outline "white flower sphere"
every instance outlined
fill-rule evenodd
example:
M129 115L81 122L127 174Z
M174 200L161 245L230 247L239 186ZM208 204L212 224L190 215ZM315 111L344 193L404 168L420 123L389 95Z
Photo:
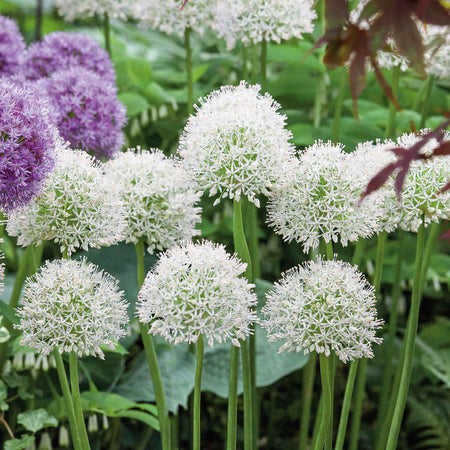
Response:
M125 209L115 185L103 175L100 167L94 158L83 151L70 149L60 143L57 149L56 167L46 180L42 193L29 204L15 210L8 216L7 227L8 235L17 236L19 245L25 246L32 245L39 245L42 241L51 240L59 244L62 252L66 252L70 255L79 248L86 250L91 247L95 248L112 245L122 241L126 225L125 218Z
M241 42L246 46L264 41L273 41L279 43L283 40L294 38L301 39L305 33L312 33L314 29L314 21L317 17L314 7L314 0L266 0L262 2L258 0L218 0L215 7L212 28L217 31L219 36L225 39L228 49L233 49L237 42Z
M138 297L137 311L140 322L150 324L149 334L160 335L172 343L188 342L193 343L202 335L212 347L215 341L222 342L230 339L234 346L239 346L239 340L247 338L251 332L250 326L256 321L256 313L251 309L258 301L252 290L254 285L248 283L243 275L247 266L234 256L229 255L223 246L204 241L200 244L185 243L164 253L152 271L148 273Z
M127 227L125 237L126 242L136 243L142 238L147 242L149 251L162 250L172 247L184 240L188 240L201 232L195 229L196 223L201 221L201 208L194 206L200 199L200 194L197 186L188 173L180 164L179 160L165 157L160 150L143 151L130 150L107 162L104 166L104 170L111 183L117 183L126 211Z
M343 150L342 144L337 145L327 142L317 141L314 145L306 149L302 155L299 168L289 171L290 179L270 197L268 205L268 222L287 242L294 240L303 244L303 251L318 247L320 239L330 242L340 242L345 246L348 242L371 236L378 228L380 212L373 208L372 202L370 198L359 206L358 202L366 184L366 179L358 168L347 163L348 155Z
M177 35L181 38L187 28L192 29L202 35L206 26L210 25L212 18L212 8L215 0L189 0L182 9L183 0L131 0L129 7L131 16L152 28L157 29L169 35Z
M332 351L344 362L365 357L373 357L372 344L382 342L375 335L377 329L381 327L382 321L376 319L375 297L374 289L364 278L355 266L339 261L326 261L318 260L289 270L267 295L267 302L263 310L265 318L262 324L268 330L269 342L283 341L279 352L289 351L306 352L315 351L329 356Z
M69 21L72 21L79 18L91 17L95 15L102 15L107 14L111 17L125 19L128 11L128 2L124 0L75 0L77 1L69 0L56 0L56 4L59 14Z
M99 270L98 267L85 261L57 260L47 263L33 276L27 280L24 288L22 304L18 311L21 322L16 327L24 333L20 344L27 346L46 356L54 350L61 352L74 352L80 357L92 355L103 359L104 355L101 346L113 349L118 339L125 335L124 326L128 323L127 304L123 298L123 292L119 290L117 280L110 275Z
M295 162L293 146L288 142L292 135L285 127L286 117L278 113L280 106L269 94L261 95L259 85L249 86L243 80L239 86L225 86L200 101L200 106L196 106L196 114L190 117L180 140L179 154L183 158L185 166L193 175L203 190L209 190L210 196L219 195L216 204L224 197L239 200L242 195L259 207L259 201L257 196L261 194L268 195L271 188L282 182L286 173Z

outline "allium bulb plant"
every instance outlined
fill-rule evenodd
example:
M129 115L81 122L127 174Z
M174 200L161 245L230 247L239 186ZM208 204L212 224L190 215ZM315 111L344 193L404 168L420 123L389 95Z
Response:
M25 41L15 21L7 17L0 15L0 77L14 75L21 71L25 54Z
M269 94L261 95L259 85L249 85L243 81L237 86L224 86L220 89L199 100L200 105L196 107L196 113L190 117L180 139L179 154L183 159L185 166L193 175L202 189L209 191L210 196L218 195L215 205L223 198L228 197L237 201L243 196L259 207L259 194L268 195L271 189L280 184L286 174L296 162L294 156L294 148L289 141L293 135L285 128L286 117L278 112L280 106Z
M117 90L115 86L103 80L101 76L81 67L74 68L57 72L50 77L39 81L40 85L45 91L49 99L49 103L54 112L59 132L64 139L70 142L72 147L81 149L92 154L99 159L109 159L119 152L124 142L124 135L122 130L126 123L126 107L117 99Z
M267 0L263 2L256 0L217 0L214 10L214 19L211 27L226 41L228 50L233 49L237 42L241 42L246 46L264 41L268 42L272 41L278 43L292 38L301 39L304 34L312 33L314 29L314 21L317 17L314 7L315 2L311 0Z
M74 32L60 32L58 31L45 35L42 41L33 43L27 50L24 66L24 73L29 79L36 80L44 77L48 77L57 72L79 67L89 70L99 75L103 81L111 84L115 84L115 73L113 65L107 52L101 48L97 41L85 34ZM71 2L71 10L74 11L74 2Z
M26 246L32 245L36 246L47 240L57 243L63 253L70 255L78 249L98 248L115 244L123 240L126 226L124 206L116 187L102 172L100 167L93 158L80 150L73 150L60 143L57 152L56 167L46 180L42 193L28 205L15 210L8 216L7 231L10 236L17 236L19 245Z
M20 86L10 81L0 79L0 152L1 156L0 161L0 209L10 211L17 207L27 203L40 192L45 179L54 166L55 148L57 137L57 132L50 119L48 105L45 100L32 89Z
M288 181L275 191L268 201L268 222L288 243L293 240L303 244L304 252L317 248L321 238L326 242L340 242L345 246L350 241L356 241L360 238L369 237L378 230L380 212L373 208L372 200L358 204L367 182L360 169L348 163L348 154L344 152L341 144L318 141L312 146L307 148L300 156L300 166L294 166L287 172L289 176Z
M201 221L201 208L196 206L200 199L199 189L189 173L181 166L180 161L174 158L168 158L159 150L154 149L150 151L131 149L104 164L104 171L111 183L117 183L126 211L127 226L125 236L125 241L137 244L140 239L144 240L150 253L156 250L163 250L173 247L182 241L188 240L201 232L195 229L196 223Z
M69 21L73 21L79 18L84 18L107 14L111 17L125 19L128 11L128 2L123 0L78 0L74 2L70 0L56 0L55 3L59 14Z

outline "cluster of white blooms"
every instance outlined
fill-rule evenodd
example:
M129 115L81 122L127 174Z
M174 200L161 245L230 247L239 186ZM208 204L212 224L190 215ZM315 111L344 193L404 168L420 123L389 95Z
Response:
M278 113L280 106L269 94L261 95L259 85L249 86L243 80L239 86L225 86L200 100L200 106L196 106L196 114L190 117L180 140L179 153L183 159L186 167L204 190L209 190L210 196L219 195L216 204L225 197L239 201L241 195L246 196L250 201L259 206L258 194L268 195L271 189L282 181L286 172L296 163L293 146L288 142L292 135L285 127L286 117Z
M90 247L96 248L112 245L122 241L126 226L125 209L117 189L103 173L94 158L83 151L70 149L64 144L58 143L56 167L46 180L42 193L29 204L15 210L8 215L7 229L9 236L17 236L19 246L38 245L43 241L51 240L59 244L62 252L72 253L79 248L86 250Z
M301 156L300 165L289 171L289 180L272 194L268 204L268 220L278 234L282 235L286 241L294 240L302 243L305 252L318 246L321 237L327 242L340 240L344 246L350 241L355 241L362 237L368 237L378 230L381 212L372 206L376 201L371 197L359 206L359 199L367 183L367 179L358 167L348 164L348 155L343 150L342 145L337 145L327 142L318 141L312 146L307 148Z
M210 26L212 19L212 11L215 0L190 0L182 8L183 0L131 0L129 7L130 15L137 20L141 21L145 24L154 29L158 29L166 34L182 36L187 28L192 29L202 35L206 26Z
M142 238L147 242L149 251L162 250L172 247L184 240L188 240L200 233L195 228L196 223L200 221L201 208L194 206L200 199L200 194L197 186L188 173L180 164L179 160L168 158L159 150L146 151L138 149L138 151L130 150L107 162L104 166L105 173L111 183L118 183L120 194L126 209L127 228L125 234L125 241L136 243Z
M99 270L98 267L85 261L57 260L47 263L33 276L27 280L24 289L22 304L18 311L21 322L16 327L24 333L20 344L27 346L46 356L56 349L60 352L74 352L80 357L92 355L104 358L101 346L113 349L118 339L125 335L124 326L128 323L127 305L123 297L123 292L119 290L117 280L110 275Z
M267 295L267 302L263 310L265 317L263 325L268 331L269 341L274 342L280 341L284 342L278 351L298 351L324 353L327 357L333 351L344 362L365 357L373 357L372 344L382 342L375 335L377 329L381 327L382 321L376 318L376 300L373 287L367 282L357 268L340 261L326 261L318 260L289 270Z
M256 313L251 309L257 302L256 296L252 291L253 285L248 283L242 275L245 271L247 265L227 253L224 246L206 241L200 244L187 243L169 250L163 254L153 270L147 276L138 297L137 311L140 322L150 324L149 334L162 336L168 341L176 344L180 342L196 342L201 334L212 347L215 341L220 343L229 339L237 347L240 339L246 339L251 332L251 326L256 320Z
M279 43L283 40L294 38L301 39L303 34L314 32L314 21L317 17L314 7L315 0L267 0L263 1L257 0L218 0L215 6L214 17L212 28L217 31L219 36L225 39L228 49L233 49L237 42L242 42L245 46L263 41L273 41Z
M69 0L56 0L56 4L59 14L69 21L72 21L79 18L91 17L95 15L102 15L107 14L111 17L125 19L128 11L128 2L124 0L75 0L77 1Z

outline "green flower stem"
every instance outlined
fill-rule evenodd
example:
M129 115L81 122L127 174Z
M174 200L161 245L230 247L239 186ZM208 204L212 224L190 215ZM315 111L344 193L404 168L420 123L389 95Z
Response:
M347 382L345 390L343 404L340 417L338 432L335 446L335 450L342 450L343 448L346 432L350 408L357 371L358 365L358 360L355 360L350 366Z
M423 219L422 224L419 229L417 235L417 242L414 279L412 291L411 306L407 326L404 344L405 349L403 363L401 369L400 383L389 433L386 448L388 450L395 450L396 448L409 388L412 366L415 343L419 317L422 281L424 248L425 228Z
M104 30L105 48L110 56L111 57L112 56L111 45L111 38L110 21L108 13L104 14L103 22Z
M253 281L253 272L249 249L245 236L244 231L242 216L242 201L234 201L233 206L233 234L235 251L237 255L241 261L247 264L245 275L248 281L251 282Z
M431 99L431 95L434 83L434 75L428 75L428 77L425 83L425 93L420 112L421 116L420 129L424 128L429 112Z
M238 371L239 348L233 345L231 349L230 366L229 383L228 406L227 433L227 439L226 450L236 450L237 422L237 393Z
M245 340L241 341L241 352L243 371L244 402L244 450L252 450L254 441L253 434L253 415L252 411L253 407L252 400L251 371L249 348L247 341Z
M327 436L325 442L325 450L332 450L333 426L334 422L333 418L334 414L334 394L335 376L338 364L338 360L337 356L332 352L329 358L331 367L330 377L331 399L332 406L330 416L330 424L328 430Z
M388 121L387 124L384 137L386 138L390 138L395 136L395 124L396 114L397 110L392 102L390 102ZM394 97L397 97L401 70L399 64L393 68L392 75L392 90Z
M423 291L426 284L427 279L427 275L431 260L431 258L435 250L436 243L438 239L440 232L441 224L434 222L429 226L429 232L426 243L424 252L422 269L421 280L421 292L423 295Z
M145 280L145 267L144 263L145 251L145 247L144 242L141 238L135 245L136 261L137 278L138 288L139 289L141 288Z
M264 93L267 89L267 41L263 39L261 43L260 65L260 81L262 90Z
M193 450L200 450L200 439L201 435L200 430L200 421L201 399L201 382L203 365L204 353L204 346L203 339L202 335L200 335L197 342L197 356L195 377L194 394L193 419Z
M40 41L42 36L42 26L43 0L37 0L36 3L36 7L35 28L35 41Z
M242 75L241 79L244 80L246 80L248 75L247 64L248 58L248 54L247 47L246 46L242 46Z
M326 94L325 77L325 72L319 74L319 78L318 83L316 90L315 97L313 115L313 124L314 128L318 128L321 124L322 112L322 108ZM325 0L320 0L318 3L318 7L317 9L319 18L318 19L320 30L320 36L324 35L325 29ZM322 48L319 50L320 54L320 59L322 59L324 55L324 49Z
M87 432L82 408L80 392L79 387L78 370L78 366L77 355L73 351L69 353L69 359L70 379L72 398L76 421L82 445L83 450L89 450L90 446Z
M319 401L318 408L316 414L314 426L313 431L312 443L310 447L310 448L314 449L315 448L315 444L317 441L318 434L320 426L321 419L323 414L323 396L321 396Z
M322 387L323 405L323 412L319 429L316 441L314 445L314 450L321 450L323 449L330 425L332 409L333 407L332 403L331 380L331 371L330 366L331 360L322 353L319 356L320 367Z
M326 259L331 261L332 260L334 259L334 254L332 241L330 240L328 243L327 241L325 245Z
M175 415L171 416L170 421L171 443L171 450L178 450L179 446L179 418L178 411Z
M300 426L299 445L299 450L303 450L307 448L308 433L309 429L311 413L311 406L313 394L314 382L317 363L317 353L313 352L310 356L309 360L303 371L303 380L301 404L302 409Z
M342 112L342 108L343 104L345 89L347 82L347 69L344 67L339 70L341 70L339 84L339 88L338 95L336 101L334 115L333 129L332 136L332 141L336 143L339 141L340 124L340 120Z
M361 264L366 246L367 241L364 239L359 239L356 243L352 259L352 265L357 266Z
M194 98L193 89L193 82L192 59L192 55L190 39L191 32L190 28L186 28L184 34L184 41L186 56L186 66L187 88L188 93L187 100L187 111L190 115L193 111Z
M259 76L259 66L258 61L259 63L258 52L258 45L256 44L252 44L251 47L251 66L250 81L255 84L258 80Z

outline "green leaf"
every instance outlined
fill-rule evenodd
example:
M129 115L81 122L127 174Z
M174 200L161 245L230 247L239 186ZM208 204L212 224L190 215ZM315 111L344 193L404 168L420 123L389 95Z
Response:
M2 300L0 298L0 313L6 317L12 324L19 324L20 322L15 310Z
M159 431L160 429L159 420L153 416L147 413L139 411L132 410L128 410L116 414L115 417L120 417L129 418L141 421L154 429Z
M16 439L7 441L4 446L4 450L22 450L26 449L32 445L35 441L35 440L34 436L28 435L22 435L20 439Z
M25 427L26 430L35 433L40 430L47 427L54 427L58 426L58 420L54 417L49 414L45 409L41 408L31 411L27 411L19 414L17 417L17 422Z
M138 58L127 58L126 63L126 68L129 79L133 86L144 87L152 80L152 69L150 63L146 59Z
M135 92L125 92L117 94L119 99L126 107L127 109L127 117L134 117L138 115L147 110L150 106L145 98L139 94Z
M1 411L5 411L9 409L9 407L7 403L5 401L7 398L7 387L5 383L0 379L0 409Z
M194 83L198 81L205 72L209 69L210 65L208 64L203 64L193 68L192 72L193 80Z
M117 394L105 392L84 392L80 395L85 402L83 409L91 411L103 412L108 415L112 415L120 411L134 408L138 405L135 402Z
M3 327L0 327L0 344L6 342L10 339L10 334L7 328Z
M167 104L176 104L175 98L171 95L159 84L155 82L150 82L144 89L144 93L147 99L151 105L160 106Z

